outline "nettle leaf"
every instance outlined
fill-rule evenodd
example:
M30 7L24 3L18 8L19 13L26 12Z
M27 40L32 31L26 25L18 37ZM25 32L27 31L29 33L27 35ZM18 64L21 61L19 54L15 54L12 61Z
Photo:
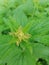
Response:
M48 0L42 1L38 0L40 1L36 0L0 0L0 65L49 65L49 11L48 7L49 9L49 3L48 5L49 1Z

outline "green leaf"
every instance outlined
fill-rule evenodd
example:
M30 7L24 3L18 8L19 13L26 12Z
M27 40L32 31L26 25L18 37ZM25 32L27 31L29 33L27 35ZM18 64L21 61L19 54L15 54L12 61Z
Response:
M38 42L43 44L49 46L49 35L38 36L38 35L33 39L37 41L38 41Z

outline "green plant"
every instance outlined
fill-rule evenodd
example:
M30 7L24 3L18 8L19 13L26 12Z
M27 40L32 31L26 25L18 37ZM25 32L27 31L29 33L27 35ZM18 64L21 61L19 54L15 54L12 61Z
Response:
M0 0L0 65L49 65L49 0Z

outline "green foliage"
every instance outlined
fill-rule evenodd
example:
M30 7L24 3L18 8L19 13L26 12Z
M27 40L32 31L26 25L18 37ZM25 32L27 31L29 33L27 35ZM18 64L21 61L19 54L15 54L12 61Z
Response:
M0 0L0 65L49 65L49 0Z

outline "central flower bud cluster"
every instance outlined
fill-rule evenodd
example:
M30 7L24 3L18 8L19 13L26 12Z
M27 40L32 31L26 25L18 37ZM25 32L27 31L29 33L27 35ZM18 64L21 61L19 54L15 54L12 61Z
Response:
M25 34L22 29L22 27L19 27L17 31L15 32L13 32L10 34L15 36L13 37L17 37L16 44L18 47L20 43L22 40L24 41L30 38L30 34Z

